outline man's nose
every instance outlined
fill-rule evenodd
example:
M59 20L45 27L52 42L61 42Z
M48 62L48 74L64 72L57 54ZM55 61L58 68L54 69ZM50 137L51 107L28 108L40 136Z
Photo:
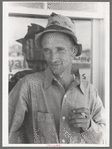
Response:
M58 57L56 53L52 53L51 56L51 62L53 63L57 61Z

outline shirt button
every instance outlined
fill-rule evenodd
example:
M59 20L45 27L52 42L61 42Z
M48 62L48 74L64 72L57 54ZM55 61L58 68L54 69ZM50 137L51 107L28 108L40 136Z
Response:
M65 143L65 140L63 138L62 143Z
M65 120L65 116L63 116L62 118L63 122Z
M67 95L64 95L64 97L65 99Z

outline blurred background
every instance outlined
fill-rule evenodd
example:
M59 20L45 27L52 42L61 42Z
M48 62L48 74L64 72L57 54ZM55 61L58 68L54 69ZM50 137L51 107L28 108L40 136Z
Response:
M28 32L32 25L32 23L34 28L36 24L42 25L44 27L46 26L48 17L52 12L64 15L70 17L74 21L76 30L76 34L79 44L82 44L82 52L81 56L74 58L73 63L73 67L76 71L79 67L79 71L83 79L85 79L92 83L98 90L100 96L105 106L105 67L105 56L107 37L108 28L106 27L107 19L108 14L106 10L108 9L108 3L104 2L35 2L31 2L7 2L8 6L8 33L9 37L8 44L8 52L9 60L8 58L9 68L9 92L18 80L27 74L32 73L36 71L43 71L47 66L45 59L41 50L35 50L35 46L33 41L34 37L29 37L29 42L32 42L32 45L29 49L27 41L23 41L23 39ZM27 45L27 47L24 46Z

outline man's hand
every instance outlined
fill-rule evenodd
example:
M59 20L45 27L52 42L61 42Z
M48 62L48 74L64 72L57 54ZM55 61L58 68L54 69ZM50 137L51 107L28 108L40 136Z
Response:
M74 127L81 127L84 131L88 129L90 126L90 120L91 118L89 109L83 107L78 109L73 109L70 114L69 117L69 121L71 126L72 125Z

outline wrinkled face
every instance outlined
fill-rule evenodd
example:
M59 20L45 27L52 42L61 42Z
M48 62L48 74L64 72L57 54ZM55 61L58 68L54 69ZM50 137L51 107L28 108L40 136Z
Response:
M68 36L64 34L60 33L47 33L43 36L42 41L42 46L45 58L53 74L59 75L63 73L67 68L72 66L72 61L74 54L73 45Z

